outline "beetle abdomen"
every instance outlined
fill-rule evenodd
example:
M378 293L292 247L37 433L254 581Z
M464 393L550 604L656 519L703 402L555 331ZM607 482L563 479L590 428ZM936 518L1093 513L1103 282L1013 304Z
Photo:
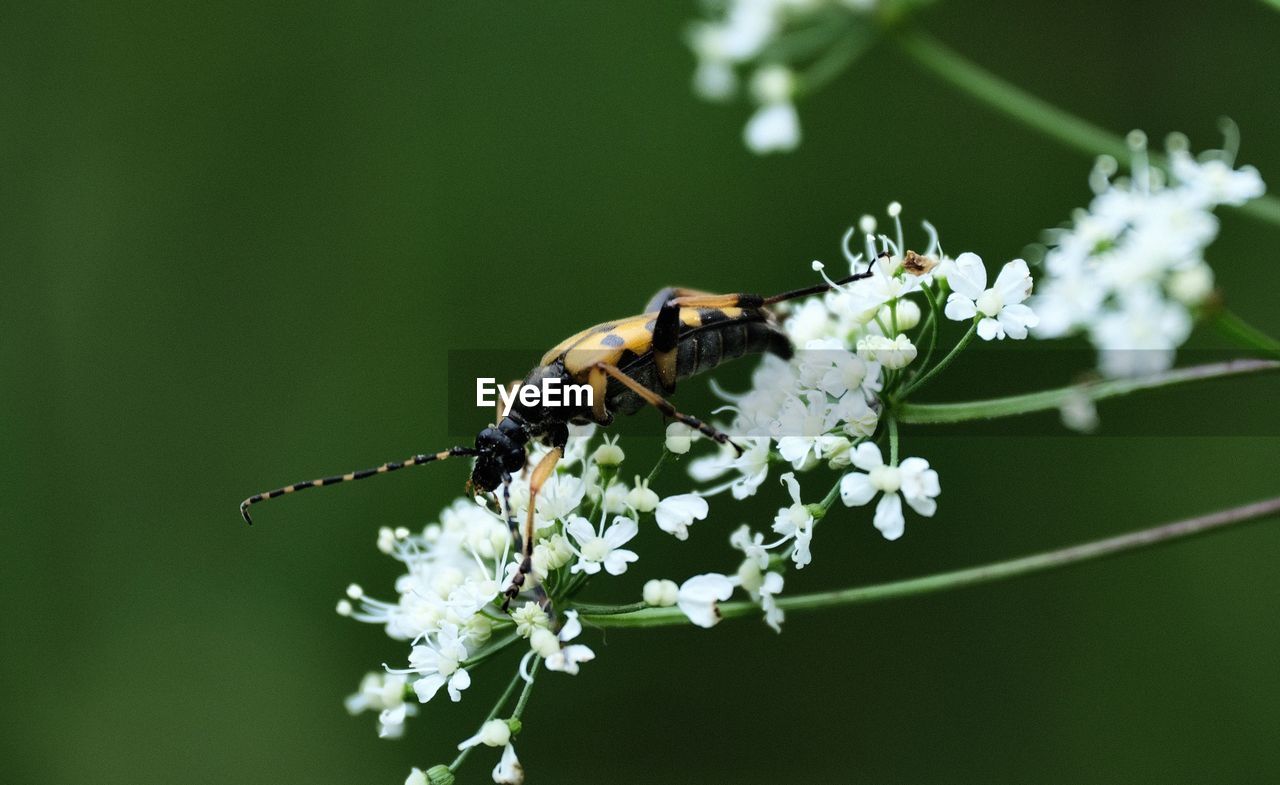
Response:
M777 326L767 322L735 320L690 331L681 336L677 345L677 379L682 380L711 370L726 362L750 354L770 352L784 358L790 358L793 350L789 341ZM614 414L632 414L645 405L644 399L617 381L609 383L606 398L606 407ZM648 353L619 368L626 374L648 389L664 395L652 354Z

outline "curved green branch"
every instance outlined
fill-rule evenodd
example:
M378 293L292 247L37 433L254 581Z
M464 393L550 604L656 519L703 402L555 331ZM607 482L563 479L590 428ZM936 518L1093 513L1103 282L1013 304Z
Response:
M1252 359L1243 359L1177 369L1142 377L1108 379L1019 395L972 401L948 403L901 403L896 410L899 421L908 424L946 424L1013 416L1058 409L1066 403L1081 397L1096 401L1142 391L1211 379L1270 372L1280 370L1280 361Z
M897 31L895 37L900 47L922 67L981 102L1067 146L1092 156L1107 154L1122 162L1130 161L1131 153L1123 138L1072 114L1018 87L983 68L929 34L915 30L903 28ZM1269 195L1251 201L1238 208L1241 212L1280 226L1280 199ZM1150 160L1158 165L1165 166L1163 157L1153 154ZM1279 4L1280 0L1268 0Z
M1280 513L1280 497L1269 499L1118 536L1019 558L917 578L848 589L778 598L777 605L787 611L815 610L866 603L937 592L981 584L1049 570L1180 539L1270 517ZM689 620L677 606L608 615L583 615L583 621L598 627L652 627L689 625ZM740 601L719 604L720 617L727 619L761 614L759 605Z

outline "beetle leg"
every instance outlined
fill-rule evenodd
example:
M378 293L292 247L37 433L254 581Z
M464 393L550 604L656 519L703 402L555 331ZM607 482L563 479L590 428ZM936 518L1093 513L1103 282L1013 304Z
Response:
M535 532L535 517L537 496L542 486L551 475L557 463L562 456L564 449L560 446L555 446L541 459L530 478L528 506L526 522L520 538L520 561L511 583L504 592L503 612L507 612L511 602L523 588L526 578L532 571L532 560Z
M720 444L729 444L741 455L742 449L725 434L714 427L693 416L677 411L673 405L660 395L648 389L613 365L605 363L598 363L592 366L592 373L599 371L619 381L635 393L644 401L657 409L664 415L700 432Z
M652 353L656 368L658 380L667 396L675 392L677 380L677 361L679 337L681 323L680 314L680 306L676 304L677 298L673 298L662 304L655 322L652 338Z

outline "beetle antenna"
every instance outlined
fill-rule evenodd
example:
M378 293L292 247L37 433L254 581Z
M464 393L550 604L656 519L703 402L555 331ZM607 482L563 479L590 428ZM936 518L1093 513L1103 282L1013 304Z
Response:
M781 302L811 295L824 293L843 285L870 277L873 273L872 263L862 272L853 274L842 279L782 293L764 299L763 304L767 306Z
M253 522L248 511L250 506L265 500L311 488L322 487L350 481L359 480L413 466L420 465L457 456L471 456L479 454L475 448L458 446L438 453L415 455L402 462L388 462L375 467L293 484L250 496L240 503L240 511L243 518L249 525Z

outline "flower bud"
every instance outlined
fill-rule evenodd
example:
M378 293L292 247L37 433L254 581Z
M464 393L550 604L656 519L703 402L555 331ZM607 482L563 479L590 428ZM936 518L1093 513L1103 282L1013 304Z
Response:
M548 629L543 627L540 627L533 630L529 638L530 646L533 651L544 659L560 651L560 643L556 635Z
M755 561L751 559L747 559L742 562L737 571L737 576L740 582L741 587L749 592L757 592L764 582L764 577Z
M592 460L597 464L601 466L616 466L622 462L625 456L623 450L618 446L616 441L610 442L606 440L605 442L596 448L592 455Z
M658 494L649 488L648 481L637 476L635 484L627 496L626 503L637 512L644 513L652 512L660 502Z
M1206 264L1200 263L1194 266L1174 272L1169 279L1167 286L1170 294L1176 299L1185 305L1192 306L1198 305L1206 299L1212 291L1214 282L1212 269Z
M506 720L493 719L484 723L480 729L479 740L482 744L492 747L500 747L506 745L511 739L511 729Z
M674 422L667 426L665 446L667 450L674 454L681 455L690 451L694 436L692 429L682 423Z
M790 100L794 91L795 80L791 70L783 66L771 65L762 68L756 71L752 78L751 85L751 91L758 103L765 104L782 103Z
M645 583L643 589L643 599L646 604L656 607L668 607L676 604L678 596L679 587L673 581L665 579L652 579Z

